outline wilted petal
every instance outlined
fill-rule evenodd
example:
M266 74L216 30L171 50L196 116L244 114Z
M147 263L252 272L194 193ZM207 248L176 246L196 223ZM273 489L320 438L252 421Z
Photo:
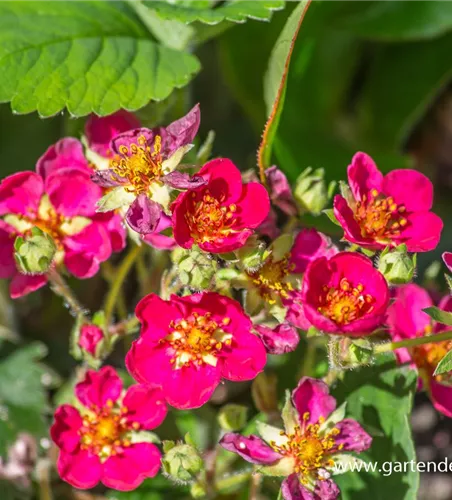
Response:
M274 463L283 457L275 451L260 438L254 434L246 437L236 433L226 433L220 441L220 445L225 449L231 452L236 453L248 462L261 465L269 465Z
M290 185L284 173L274 165L266 170L265 174L266 174L267 181L270 192L270 196L273 204L280 208L285 214L292 216L296 215L298 211L292 192Z
M198 131L200 123L200 111L199 104L196 104L185 116L173 122L166 127L166 141L165 141L163 154L168 157L182 146L192 142Z
M258 333L268 353L277 355L294 351L299 343L299 336L295 328L286 323L278 325L275 329L262 325L256 325L255 329Z
M156 229L160 220L162 209L159 204L151 200L144 194L140 194L135 200L129 208L126 214L126 221L132 229L141 234L146 234L154 232Z
M175 189L183 190L184 189L195 189L202 186L207 184L207 180L201 176L197 175L191 176L187 173L183 173L178 171L173 171L165 176L162 180L169 186Z
M108 188L111 187L115 187L125 183L125 179L119 176L111 169L106 169L102 170L98 170L94 172L91 176L91 180L96 184L102 187Z
M341 432L335 437L336 444L343 445L342 451L350 451L361 452L368 449L371 445L372 441L371 435L367 434L358 422L352 419L345 419L334 426Z

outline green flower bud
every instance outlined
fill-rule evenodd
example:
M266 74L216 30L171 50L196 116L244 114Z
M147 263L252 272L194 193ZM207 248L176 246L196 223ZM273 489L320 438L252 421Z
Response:
M178 444L171 447L166 447L166 452L162 460L163 469L166 474L177 482L183 483L187 483L195 479L198 474L203 470L204 466L203 460L194 446L187 444Z
M276 374L261 372L254 380L251 387L251 390L253 401L257 409L264 413L269 414L278 413L277 380Z
M390 284L405 284L411 282L414 276L416 268L416 254L412 255L408 254L407 251L406 245L403 244L392 250L386 248L382 253L379 260L378 268Z
M29 274L44 274L49 270L56 252L56 246L52 238L47 234L37 227L33 227L29 235L17 237L14 244L15 254L14 254L17 266L22 273Z
M194 248L190 250L176 249L172 255L172 259L179 271L178 276L181 282L185 285L198 290L208 289L217 271L218 263L207 254L194 247Z
M268 252L264 244L260 242L257 236L253 234L253 236L249 238L244 246L237 250L236 254L241 263L245 269L249 271L253 271L259 269L263 264L265 260L268 256Z
M301 213L308 212L318 216L328 204L332 196L336 183L332 182L327 186L324 176L324 169L321 168L314 170L310 167L307 167L298 178L295 185L294 194L295 200L300 208Z
M356 368L360 366L373 364L374 356L373 346L371 342L364 338L352 339L347 337L338 338L331 338L328 345L329 360L332 368L338 370L344 370Z
M227 404L221 408L218 417L218 421L222 429L226 431L236 431L241 429L245 426L247 419L247 415L248 409L244 406L236 404Z

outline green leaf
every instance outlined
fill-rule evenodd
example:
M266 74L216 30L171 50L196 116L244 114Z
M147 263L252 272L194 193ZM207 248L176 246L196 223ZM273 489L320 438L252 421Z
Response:
M374 439L369 450L357 456L366 462L376 463L380 466L385 462L408 462L416 459L409 420L411 412L413 399L417 383L417 373L410 368L397 366L393 355L379 357L377 364L369 367L363 367L358 371L348 371L332 392L340 404L347 400L347 416L356 419ZM374 472L361 470L361 472L353 474L349 473L334 477L341 490L342 500L360 500L364 498L393 498L399 500L415 500L419 481L419 474L408 469L407 472L384 475L378 469Z
M438 322L448 326L452 326L452 313L444 311L434 306L432 306L422 310L427 314L433 319Z
M331 13L331 22L335 21L334 26L344 29L366 39L374 39L387 41L400 40L415 40L425 38L432 38L443 34L452 29L452 3L439 1L395 2L368 1L370 2L328 2Z
M121 108L135 110L147 104L150 99L161 100L167 97L173 89L184 86L199 69L199 61L192 55L164 47L149 39L147 30L129 5L122 1L50 2L41 1L25 2L0 2L0 70L3 76L0 86L0 102L11 101L12 110L17 113L28 113L36 110L43 117L54 115L66 107L72 115L81 116L94 112L100 115L107 115Z
M37 362L46 354L45 345L38 343L34 343L15 351L0 362L0 455L4 454L6 447L14 441L19 432L26 431L36 436L45 435L46 428L44 424L43 415L47 408L47 401L44 386L47 378L52 377L47 368Z
M305 15L310 4L310 0L302 0L293 11L286 23L274 47L270 57L269 64L264 80L264 98L267 110L267 114L269 118L266 124L258 154L258 161L261 171L270 166L273 143L279 123L284 104L289 67L295 43Z
M434 375L439 375L452 371L452 350L450 350L441 360L438 364L435 370Z
M268 21L271 17L273 11L283 9L285 2L280 0L232 0L224 2L220 5L214 7L212 1L208 0L180 1L166 1L149 1L143 2L148 6L154 10L164 19L176 20L186 23L197 21L208 24L217 24L223 21L229 21L239 23L243 23L249 18L264 21Z

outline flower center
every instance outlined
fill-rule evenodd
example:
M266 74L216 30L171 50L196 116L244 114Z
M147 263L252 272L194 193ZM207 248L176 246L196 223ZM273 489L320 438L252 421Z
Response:
M131 443L126 435L132 430L138 430L141 426L136 422L132 423L128 422L125 416L127 413L127 408L115 408L113 403L110 400L105 408L99 409L95 408L83 417L83 424L79 432L81 439L81 449L88 450L99 456L101 460L105 460L110 457L122 452L124 448L128 447Z
M255 286L259 288L260 294L263 298L271 304L276 302L276 296L286 299L289 297L289 293L294 290L292 284L285 280L290 273L292 266L289 265L289 260L290 256L289 254L279 261L273 261L272 257L269 257L263 266L256 271L247 273Z
M325 421L321 416L318 423L314 424L308 424L309 414L307 411L303 416L302 426L296 426L293 434L287 434L282 431L281 435L286 436L288 440L286 444L280 445L276 445L274 441L270 443L274 450L283 455L292 457L295 461L295 471L299 474L301 483L304 484L308 483L308 476L321 468L334 466L334 461L331 456L343 448L343 444L337 444L335 438L340 433L339 429L335 428L325 431L320 431L321 424Z
M232 341L232 335L223 331L222 328L230 323L230 318L227 317L223 318L221 326L211 318L211 313L207 313L203 315L194 312L191 317L170 323L170 327L173 331L169 335L160 341L160 343L168 343L174 351L174 356L170 359L176 370L191 363L201 365L205 363L216 367L218 356L224 346L230 346Z
M137 138L137 144L133 143L128 147L122 144L119 148L119 154L115 158L111 160L111 167L114 173L120 177L127 180L130 185L124 189L130 192L134 192L137 194L145 193L152 182L159 181L163 175L161 151L161 137L156 135L152 149L148 144L145 137L142 135Z
M379 194L377 190L373 189L368 196L364 195L361 201L357 202L354 213L354 216L360 227L362 236L366 238L371 238L380 241L385 242L400 234L400 228L407 224L407 219L400 215L407 209L402 205L397 205L392 198Z
M190 233L196 244L215 241L224 238L234 230L230 228L235 223L234 214L237 209L236 205L222 206L221 201L213 197L207 188L202 194L202 198L199 200L199 193L192 192L192 207L185 216L186 221L190 229Z
M363 293L364 289L363 285L359 284L354 288L346 278L342 278L338 288L334 287L323 286L323 294L319 296L319 305L318 310L321 314L330 319L339 325L346 325L364 316L372 311L375 300L371 295Z

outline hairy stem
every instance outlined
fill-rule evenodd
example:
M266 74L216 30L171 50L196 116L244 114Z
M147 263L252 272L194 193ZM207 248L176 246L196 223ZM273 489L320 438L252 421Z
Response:
M86 308L84 308L75 295L65 280L57 270L53 268L47 272L47 277L50 283L52 291L59 296L62 297L65 303L68 306L71 313L76 316L82 315L86 316L88 312Z
M426 344L436 343L449 340L452 340L452 330L439 334L427 336L408 339L396 342L391 342L378 345L374 346L374 351L376 354L393 351L400 348L408 348Z
M144 247L144 245L139 246L137 245L132 247L117 269L116 270L116 275L113 280L109 291L105 300L104 310L105 314L105 323L108 327L111 323L113 313L120 295L122 286L130 270Z

